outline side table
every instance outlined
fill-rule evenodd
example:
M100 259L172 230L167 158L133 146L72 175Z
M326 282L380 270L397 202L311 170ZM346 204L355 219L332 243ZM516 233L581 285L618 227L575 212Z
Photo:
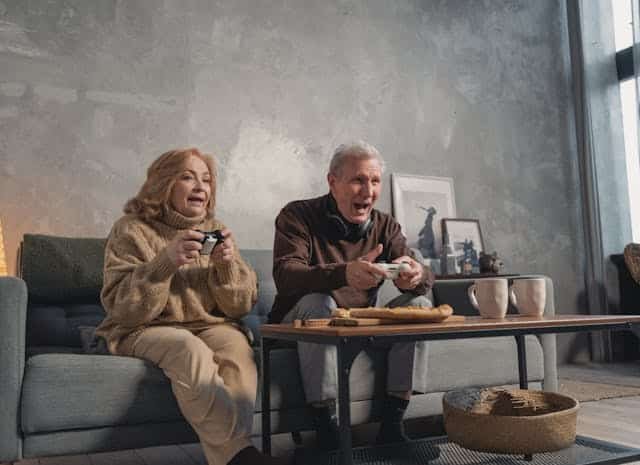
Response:
M520 277L522 275L515 273L508 274L482 273L463 274L461 273L457 273L455 274L436 274L435 277L436 280L445 280L468 279L496 278L507 278L507 279Z

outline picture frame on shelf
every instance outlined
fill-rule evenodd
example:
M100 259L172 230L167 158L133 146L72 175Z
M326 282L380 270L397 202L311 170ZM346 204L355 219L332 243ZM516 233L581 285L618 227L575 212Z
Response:
M431 267L436 274L440 272L440 259L442 251L442 241L441 218L455 217L456 211L453 179L446 177L424 176L395 173L391 173L392 211L393 215L400 225L407 240L408 247L418 249L425 259L425 263Z
M449 254L454 254L456 269L465 273L479 273L479 261L480 253L485 250L479 219L449 218L442 218L443 246L447 249Z

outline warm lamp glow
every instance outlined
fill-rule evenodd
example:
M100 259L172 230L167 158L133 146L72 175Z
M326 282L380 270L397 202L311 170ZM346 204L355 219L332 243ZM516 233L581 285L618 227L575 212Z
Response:
M2 224L0 220L0 276L6 276L8 275L7 268L5 252L4 246L4 242L2 230Z

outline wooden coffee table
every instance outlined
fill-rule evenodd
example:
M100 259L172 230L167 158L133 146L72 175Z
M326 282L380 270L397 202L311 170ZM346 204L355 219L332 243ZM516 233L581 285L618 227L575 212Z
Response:
M509 314L505 319L495 320L468 316L464 322L350 327L295 327L291 324L267 324L261 326L262 353L262 444L264 453L271 453L270 394L270 352L278 340L283 340L334 345L337 350L339 423L341 443L339 454L339 464L352 465L349 377L351 366L358 353L369 346L384 347L399 342L505 336L516 337L520 388L528 388L526 362L525 335L606 330L630 330L640 337L640 315L557 315L546 317L528 317ZM637 454L629 453L624 458L602 459L591 463L622 463L640 458L640 449ZM618 445L598 441L598 444L608 444L614 448Z

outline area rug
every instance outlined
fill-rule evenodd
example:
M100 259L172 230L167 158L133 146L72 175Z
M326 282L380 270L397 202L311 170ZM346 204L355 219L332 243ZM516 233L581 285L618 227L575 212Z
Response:
M562 365L558 366L558 378L563 379L572 380L590 383L597 383L624 386L631 386L640 388L640 360L634 361L611 363L589 363Z
M619 385L608 384L592 382L587 382L576 380L559 378L559 392L566 395L573 397L579 401L584 402L621 397L640 396L640 387Z

